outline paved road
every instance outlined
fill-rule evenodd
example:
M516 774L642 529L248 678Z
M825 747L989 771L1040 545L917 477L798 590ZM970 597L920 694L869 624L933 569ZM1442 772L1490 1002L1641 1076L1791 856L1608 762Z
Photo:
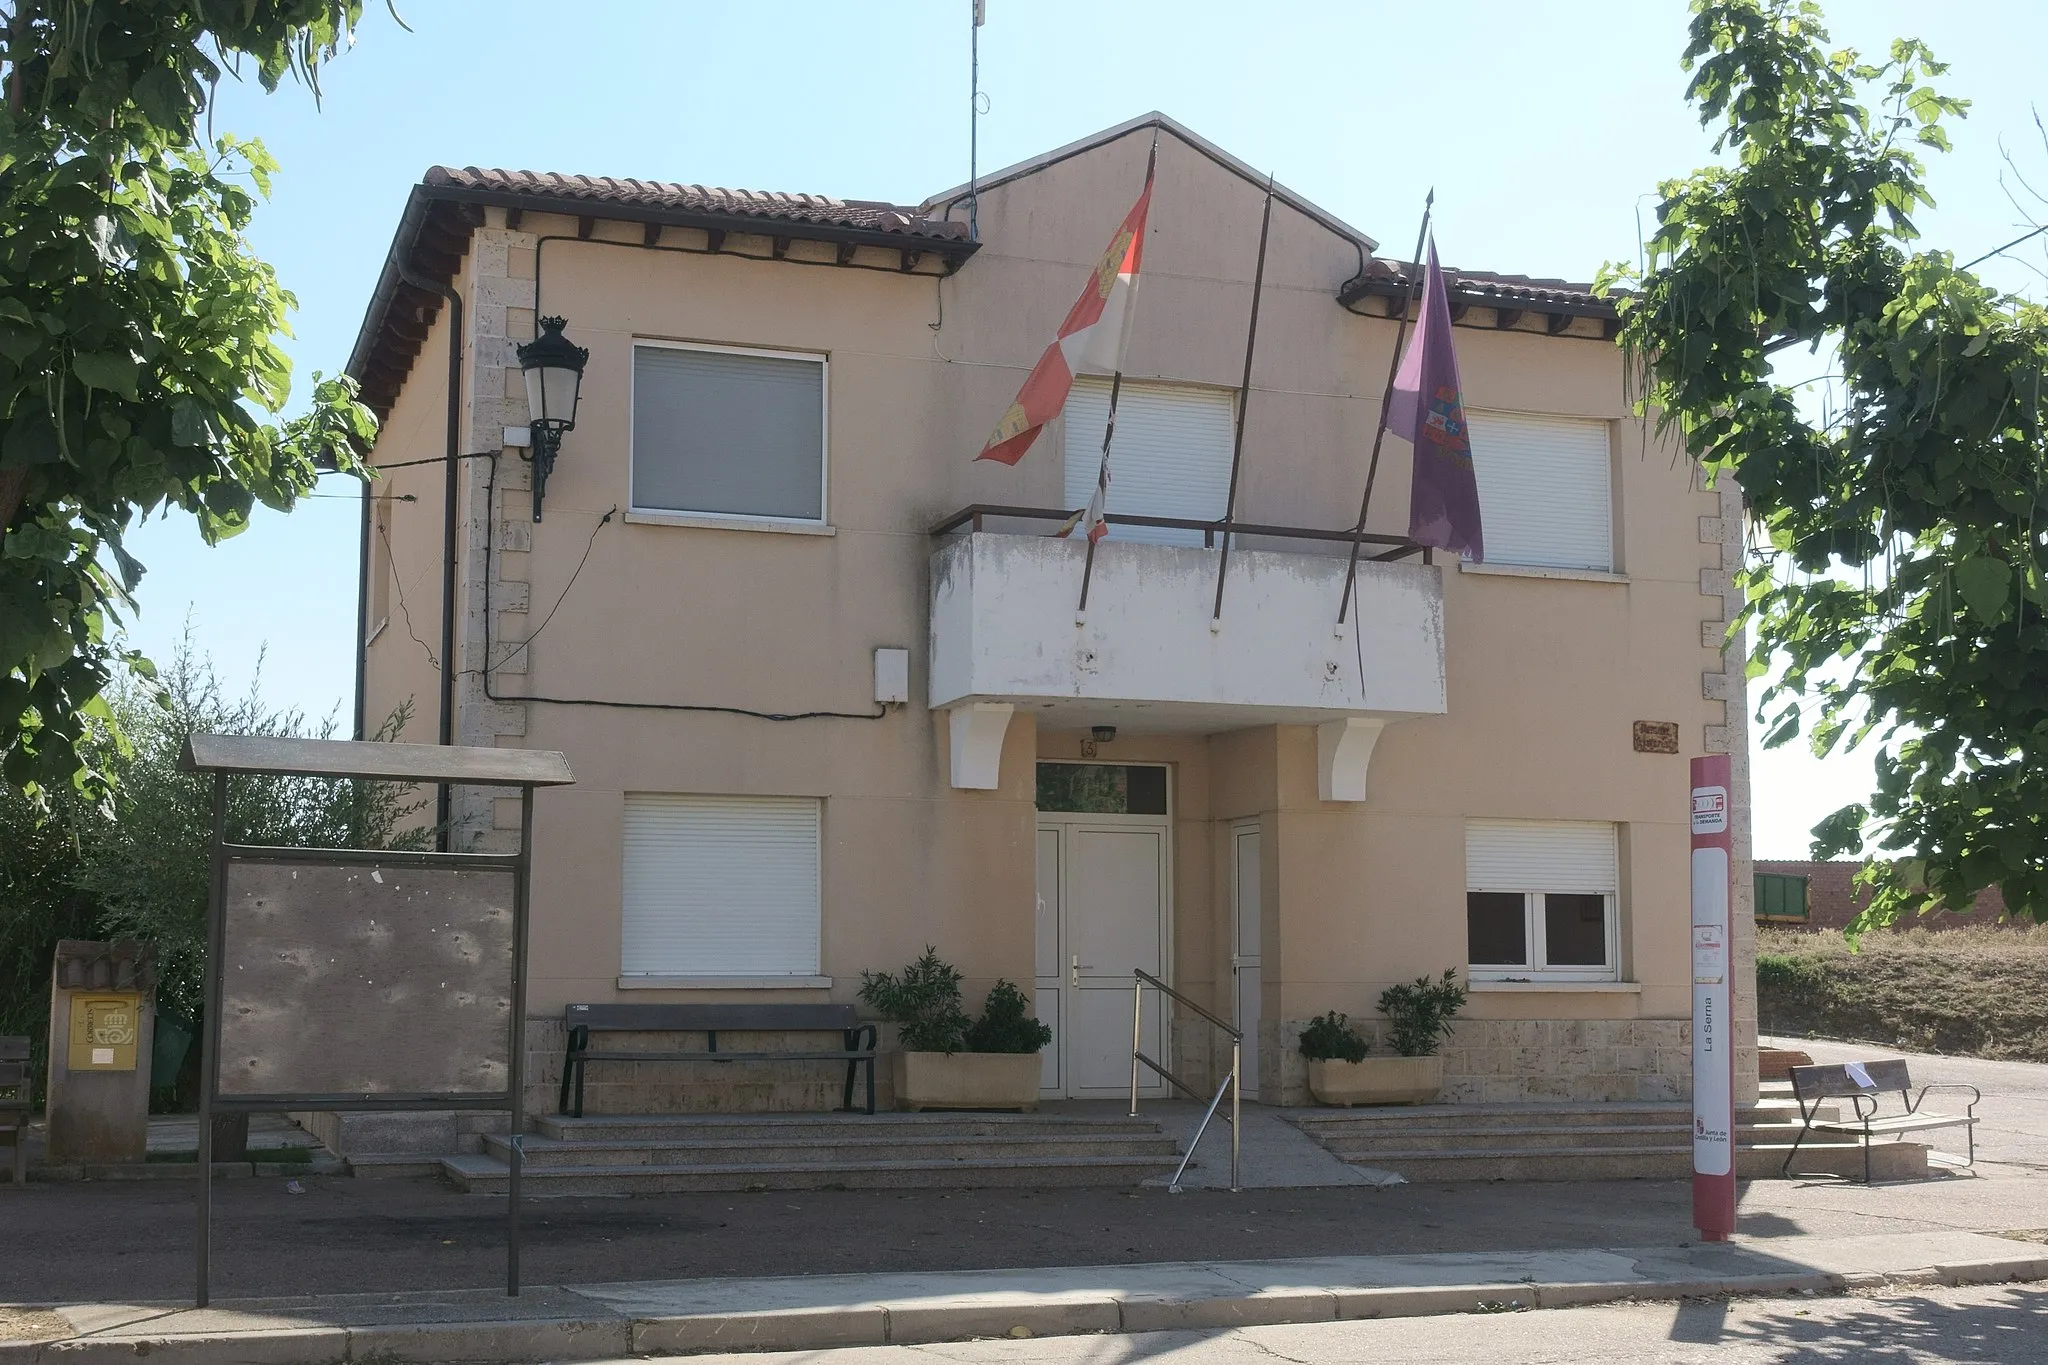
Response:
M1917 1365L1921 1362L2048 1362L2048 1287L1900 1290L1884 1296L1622 1305L1492 1316L1460 1316L1242 1329L1226 1332L1093 1336L694 1358L737 1365L1070 1365L1136 1365L1157 1360L1179 1365L1347 1365L1364 1360L1417 1365L1482 1362L1492 1365L1747 1365L1840 1362L1868 1365Z
M1975 1085L1983 1094L1977 1138L1980 1162L2010 1169L2010 1173L2048 1172L2048 1064L2010 1061L1992 1061L1903 1052L1878 1046L1785 1038L1765 1038L1765 1044L1805 1051L1822 1063L1901 1057L1908 1059L1915 1084L1956 1083ZM1958 1134L1938 1132L1926 1135L1938 1145L1954 1140ZM1930 1108L1951 1102L1943 1095L1929 1100Z
M527 1276L536 1283L579 1283L683 1277L1108 1264L1153 1261L1656 1245L1688 1240L1690 1189L1685 1181L1626 1181L1542 1184L1441 1184L1169 1194L1156 1190L836 1191L533 1201L528 1210ZM502 1276L502 1201L461 1195L440 1182L306 1177L295 1195L281 1178L216 1182L215 1287L221 1296L491 1286ZM2048 1230L2048 1065L1913 1057L1914 1070L1929 1080L1966 1080L1984 1090L1984 1160L1975 1175L1872 1188L1827 1181L1755 1181L1742 1187L1739 1232L1754 1239L1802 1233L1829 1236L1939 1229ZM191 1286L193 1190L179 1181L35 1185L0 1192L0 1302L179 1297ZM1820 1059L1888 1055L1871 1047L1802 1043Z

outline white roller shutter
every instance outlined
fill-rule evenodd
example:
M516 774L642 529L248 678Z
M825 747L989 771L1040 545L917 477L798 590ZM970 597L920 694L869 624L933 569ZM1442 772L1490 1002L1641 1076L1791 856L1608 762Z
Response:
M1474 412L1468 418L1481 505L1486 559L1493 563L1600 570L1612 570L1612 480L1608 425L1605 421Z
M1107 508L1108 512L1216 521L1223 516L1227 500L1235 407L1233 394L1227 390L1126 382L1119 395ZM1084 507L1092 497L1099 469L1111 386L1107 380L1086 377L1077 379L1064 410L1064 496L1069 510ZM1159 528L1111 527L1111 538L1165 544L1202 545L1202 532Z
M1616 827L1610 823L1542 821L1468 820L1466 846L1468 891L1616 893L1618 886Z
M820 802L813 798L749 797L628 793L625 797L622 974L665 976L813 976L819 972L820 902Z

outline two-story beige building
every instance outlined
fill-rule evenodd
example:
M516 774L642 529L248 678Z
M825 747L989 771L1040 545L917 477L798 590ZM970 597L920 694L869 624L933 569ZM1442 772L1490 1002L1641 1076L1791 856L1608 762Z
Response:
M548 1107L568 1001L852 1000L863 969L896 968L930 943L967 973L970 1006L999 977L1029 984L1056 1040L1043 1057L1047 1096L1115 1096L1130 1084L1132 970L1152 971L1247 1031L1246 1095L1302 1103L1301 1024L1333 1007L1367 1021L1384 986L1455 966L1473 994L1446 1054L1449 1100L1678 1100L1689 1094L1688 754L1732 752L1737 771L1737 982L1750 981L1743 660L1722 648L1740 542L1740 495L1703 489L1691 463L1632 417L1611 307L1581 285L1455 270L1452 303L1490 554L1476 565L1407 545L1408 447L1388 441L1348 621L1336 619L1381 393L1413 273L1366 235L1283 187L1276 192L1251 385L1239 392L1266 178L1171 120L1153 114L980 179L973 237L965 187L912 206L570 176L435 168L413 189L350 367L384 421L366 506L360 720L414 703L413 739L432 733L450 666L456 742L563 750L577 785L538 796L531 986L534 1105ZM1086 544L1049 535L1094 484L1108 377L1083 376L1061 418L1015 468L974 460L1138 191L1156 129L1160 161L1119 415L1109 513L1166 523L1114 525L1078 610ZM577 412L535 518L518 345L550 314L590 353ZM1185 1076L1216 1075L1212 1030L1147 998L1146 1032ZM459 791L450 810L458 848L516 840L516 803ZM687 1105L686 1075L592 1083L600 1110ZM1213 611L1235 426L1244 422L1236 535L1219 617ZM719 1088L719 1103L778 1107L823 1103L820 1087ZM1738 1093L1755 1095L1753 996L1738 991ZM444 536L453 534L452 617L443 617ZM1384 205L1384 227L1412 222L1414 205Z

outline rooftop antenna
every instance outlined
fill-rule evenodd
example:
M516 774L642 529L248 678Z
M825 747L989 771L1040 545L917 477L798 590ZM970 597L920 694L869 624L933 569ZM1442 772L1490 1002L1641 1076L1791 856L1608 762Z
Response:
M971 43L970 160L970 175L968 193L970 241L979 242L977 177L978 161L978 118L983 109L983 98L979 90L978 73L978 42L979 30L986 22L986 0L971 0L972 16Z

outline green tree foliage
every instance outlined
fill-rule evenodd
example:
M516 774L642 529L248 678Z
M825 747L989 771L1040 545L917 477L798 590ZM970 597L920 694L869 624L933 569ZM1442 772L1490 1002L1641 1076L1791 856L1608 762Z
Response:
M200 132L220 79L249 72L269 90L290 74L316 90L319 66L352 40L361 0L14 0L0 15L0 224L0 620L0 783L38 794L70 782L102 794L107 777L86 740L89 721L110 716L101 698L123 656L111 626L143 570L121 543L138 514L173 505L192 513L208 543L243 530L255 502L285 510L312 487L323 463L353 471L375 428L348 378L318 380L304 416L276 423L290 396L290 364L280 345L294 300L250 247L245 231L276 167L258 142Z
M205 919L210 885L211 779L177 766L187 738L194 731L332 738L335 721L312 722L298 710L273 708L255 685L240 699L225 696L210 666L196 657L187 643L172 657L157 680L118 685L107 696L108 722L90 725L83 747L112 783L111 801L89 802L65 787L42 802L0 783L0 1033L26 1033L39 1044L47 1031L51 951L59 938L136 938L157 946L160 971L158 1008L191 1023L201 1019ZM237 777L229 783L228 837L233 842L311 847L424 848L433 833L419 818L430 802L393 784L274 776ZM404 707L386 720L376 739L396 739L410 715Z
M1912 214L1930 203L1920 153L1948 149L1944 124L1967 107L1927 84L1945 70L1917 40L1896 41L1882 63L1830 48L1817 6L1797 0L1694 0L1687 89L1725 162L1664 183L1644 267L1612 274L1624 283L1622 342L1640 366L1643 402L1711 474L1733 473L1748 496L1759 555L1745 572L1752 678L1783 668L1759 701L1769 746L1807 734L1817 755L1872 740L1877 789L1814 827L1815 857L1879 852L1864 875L1877 888L1866 921L1880 923L1999 884L2013 912L2048 920L2048 467L2042 432L2048 315L2038 304L1994 292L1944 251L1919 248ZM1797 346L1834 372L1830 412L1803 409L1798 387L1773 373L1773 355Z

